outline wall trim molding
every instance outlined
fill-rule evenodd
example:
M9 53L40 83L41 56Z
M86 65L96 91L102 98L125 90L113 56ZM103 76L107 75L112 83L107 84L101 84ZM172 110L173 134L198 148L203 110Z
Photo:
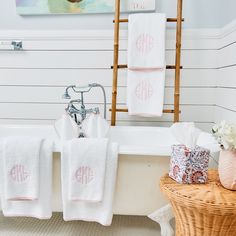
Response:
M0 30L0 40L10 40L14 39L25 40L109 40L113 39L113 30L54 30ZM236 19L222 28L196 29L183 29L183 40L209 39L221 39L232 33L236 30ZM169 28L167 31L167 36L170 40L175 38L175 29ZM127 30L120 30L120 36L121 40L127 40Z
M45 30L36 30L38 31L30 30L0 30L0 40L10 40L14 39L23 40L113 40L113 30L62 30L58 31L58 30L53 31ZM208 39L218 39L220 30L218 29L183 29L183 37L185 40ZM171 39L175 39L175 29L167 29L167 38L171 40ZM120 30L120 36L121 40L127 40L127 30Z
M223 38L235 32L236 30L236 19L232 21L221 29L220 32L219 38Z
M59 40L57 41L72 40L113 40L113 29L110 30L0 30L0 40L17 40L36 41ZM183 29L183 40L215 40L222 39L236 31L236 19L222 28L197 29ZM167 28L167 36L168 40L175 40L175 29L171 28ZM120 30L120 40L127 40L127 30Z

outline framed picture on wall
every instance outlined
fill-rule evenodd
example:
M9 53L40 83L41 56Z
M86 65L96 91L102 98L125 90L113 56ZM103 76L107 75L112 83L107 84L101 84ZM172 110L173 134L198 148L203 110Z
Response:
M114 8L115 0L16 0L16 4L17 12L21 15L28 15L51 14L73 14L94 13L110 13L114 12ZM155 0L121 0L121 10L124 12L150 11L155 10Z

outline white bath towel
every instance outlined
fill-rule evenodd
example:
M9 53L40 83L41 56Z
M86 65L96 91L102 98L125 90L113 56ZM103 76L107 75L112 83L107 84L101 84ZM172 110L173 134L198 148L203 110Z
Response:
M67 172L69 177L69 181L68 185L69 189L68 194L68 199L72 201L81 201L98 202L102 201L103 197L104 189L105 173L107 153L107 147L108 139L99 139L81 138L72 140L68 143L69 149L69 154L66 158L68 161L68 167Z
M106 137L110 127L107 121L99 114L91 114L83 121L82 126L83 132L84 132L87 138L102 138Z
M5 183L4 174L1 170L0 173L0 189L1 205L4 216L14 217L16 216L20 216L33 217L41 219L47 219L51 218L52 212L51 202L52 182L52 158L53 142L48 140L44 140L41 145L39 161L39 195L37 200L31 201L10 201L6 199L5 194L4 181ZM2 170L4 165L3 154L4 147L4 143L1 139L0 144L0 169Z
M145 72L147 71L140 71L130 70L128 71L127 92L127 103L129 115L134 115L148 117L158 117L162 116L163 112L164 97L165 85L165 69L161 70L156 70Z
M113 211L113 201L115 188L117 168L118 150L118 145L114 143L108 145L108 149L106 167L105 181L103 201L99 202L95 202L97 203L92 202L74 201L69 201L68 196L68 191L69 181L67 169L68 169L68 162L66 158L69 154L67 153L69 148L64 148L62 159L62 168L61 175L62 187L63 209L63 217L65 221L80 220L97 222L105 226L110 225L112 221Z
M62 115L62 117L55 122L54 126L59 138L62 140L60 141L70 140L74 138L78 138L79 134L79 128L75 121L69 116L70 115L66 113Z
M166 18L165 14L155 13L141 13L137 14L129 14L128 47L128 68L131 69L141 69L139 68L145 69L164 68L165 64L165 45L166 23Z
M38 199L39 193L39 158L42 139L38 138L20 137L7 137L4 143L3 159L3 163L4 179L5 179L4 186L5 196L7 200L34 200Z

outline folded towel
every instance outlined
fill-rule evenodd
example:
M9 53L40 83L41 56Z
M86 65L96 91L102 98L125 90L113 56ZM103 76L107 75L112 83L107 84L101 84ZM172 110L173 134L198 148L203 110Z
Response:
M99 114L91 114L83 121L82 126L83 132L84 132L87 138L102 138L106 137L110 127L107 121Z
M15 216L20 216L33 217L41 219L47 219L51 218L52 212L51 202L52 180L52 154L53 142L49 140L43 140L41 146L40 150L39 163L39 194L37 200L29 201L20 200L14 201L10 201L6 199L4 184L6 182L4 173L1 170L0 175L0 194L2 210L4 216L14 217ZM0 140L0 170L4 169L4 162L3 158L4 146L4 141ZM29 137L29 143L31 138L33 137Z
M108 149L106 165L105 182L103 200L100 202L94 202L74 201L70 201L68 197L69 185L69 179L67 169L68 171L68 162L67 158L69 154L68 152L69 150L68 148L64 148L62 155L62 168L61 175L62 187L63 209L63 217L65 221L80 220L97 222L101 224L106 226L110 225L112 221L113 211L113 201L115 188L117 168L118 152L118 145L114 143L108 145ZM67 146L68 144L64 145Z
M70 114L64 113L61 118L55 122L54 126L57 133L59 137L62 141L74 139L72 138L78 138L79 134L79 128L75 121L68 115Z
M5 178L4 186L5 196L7 200L33 200L38 199L39 193L39 158L40 150L42 139L38 138L18 137L10 137L5 140L3 156L3 162L4 180Z
M164 97L165 83L165 69L160 70L144 71L128 70L127 91L127 106L129 111L129 115L137 115L147 117L157 117L162 116L163 112Z
M107 147L108 139L92 139L82 138L80 139L75 139L71 140L68 144L69 148L69 154L66 158L68 161L68 170L66 170L68 174L69 178L68 189L69 187L68 195L68 199L72 201L84 201L97 202L102 201L104 190L105 171L107 154Z
M141 68L144 69L163 68L165 65L165 44L166 22L166 18L165 14L153 13L139 14L133 14L129 15L128 48L128 69L137 69Z

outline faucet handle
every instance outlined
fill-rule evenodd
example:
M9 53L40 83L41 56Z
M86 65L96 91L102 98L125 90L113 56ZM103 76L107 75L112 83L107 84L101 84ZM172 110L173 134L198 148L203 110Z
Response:
M92 108L87 111L87 113L100 114L100 111L98 107L94 108Z

